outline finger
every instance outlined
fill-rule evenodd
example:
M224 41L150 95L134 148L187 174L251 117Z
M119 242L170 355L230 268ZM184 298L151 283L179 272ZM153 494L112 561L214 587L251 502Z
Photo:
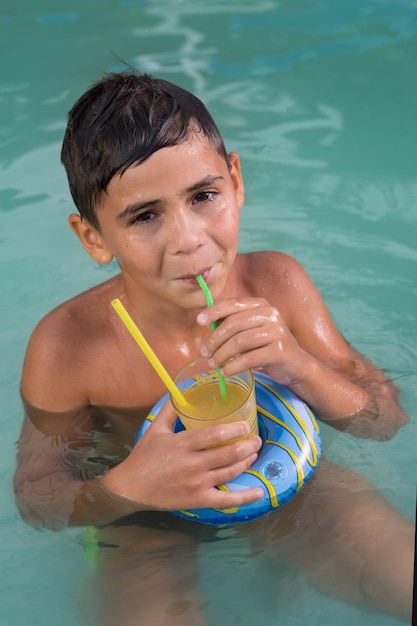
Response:
M206 346L210 352L212 347L216 347L230 338L236 336L245 331L265 328L268 325L274 325L279 321L279 317L277 309L269 307L265 308L253 309L249 311L241 312L223 319L219 324L217 329L207 338Z
M233 492L225 492L217 489L213 489L209 496L207 508L222 509L234 508L260 500L264 497L263 489L257 488L251 488L246 490Z
M192 446L194 450L205 450L223 445L229 443L233 440L241 440L248 435L250 431L250 427L248 423L244 421L237 421L233 422L211 426L203 427L188 431L190 440L192 439ZM226 450L222 456L227 456ZM243 441L250 441L249 439Z
M173 426L178 418L178 413L173 407L169 398L168 397L165 403L164 403L157 416L153 423L159 428L169 429L172 433Z
M197 322L201 325L208 325L213 322L217 322L224 318L242 311L268 305L267 301L259 298L249 298L241 299L231 298L215 304L211 307L205 309L197 315Z
M270 348L264 348L246 352L235 357L226 362L220 369L221 374L226 377L233 376L238 373L250 370L254 372L255 370L264 371L271 365L272 358L268 351Z
M211 333L201 348L201 355L207 357L212 357L216 354L216 366L239 353L265 344L275 340L279 340L281 335L288 332L287 326L281 319L279 311L274 307L265 307L238 313L222 320L215 331ZM226 345L230 353L216 353L219 349L223 349Z
M234 360L245 355L247 353L251 353L272 345L279 341L279 337L275 337L275 332L269 331L266 327L243 331L241 333L234 335L216 349L213 352L209 359L209 366L213 367L225 366L230 360ZM232 362L232 368L228 370L229 375L233 369L237 373L237 363Z
M210 472L210 478L211 484L217 485L227 483L233 480L239 476L246 470L254 464L258 457L259 454L255 453L251 455L240 461L224 467L219 468Z
M239 463L245 463L252 464L256 457L262 445L262 439L257 435L251 436L247 439L241 439L237 441L229 441L222 445L206 449L204 462L211 471L218 469L231 467Z

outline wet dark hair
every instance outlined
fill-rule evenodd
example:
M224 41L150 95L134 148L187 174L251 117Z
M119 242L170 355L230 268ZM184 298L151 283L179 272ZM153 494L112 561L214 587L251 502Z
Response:
M122 175L132 164L140 164L161 148L178 145L186 140L190 130L203 133L218 153L228 160L223 140L213 119L204 104L193 94L167 81L144 74L130 71L110 74L94 84L80 97L69 113L61 154L61 160L65 167L73 200L81 216L96 228L100 229L96 210L102 193L106 191L109 182L117 174Z

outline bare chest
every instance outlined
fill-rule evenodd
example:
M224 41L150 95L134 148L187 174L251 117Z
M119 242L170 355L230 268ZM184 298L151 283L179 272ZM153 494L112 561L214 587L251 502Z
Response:
M167 393L167 388L154 368L136 344L130 340L117 345L105 341L93 358L90 358L84 373L89 403L95 405L128 409L133 407L145 417L154 404ZM153 347L164 368L173 379L184 364L200 356L201 340L194 342L167 341L155 341Z

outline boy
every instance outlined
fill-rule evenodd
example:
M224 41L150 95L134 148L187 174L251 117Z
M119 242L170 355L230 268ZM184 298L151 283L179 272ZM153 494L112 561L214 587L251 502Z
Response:
M201 624L203 620L196 587L195 545L199 535L217 537L217 531L179 520L165 511L200 507L229 508L253 501L261 495L257 489L227 494L214 486L232 479L253 463L262 441L256 437L235 443L226 443L248 432L243 422L172 434L175 413L168 402L143 438L133 447L136 431L166 389L109 304L119 297L171 375L197 356L209 356L213 367L222 367L225 374L259 367L281 384L287 385L310 405L319 419L359 436L387 439L409 420L398 404L395 386L339 334L316 288L296 260L276 251L237 255L239 216L245 197L238 154L227 154L219 132L203 104L191 94L168 82L132 72L110 75L91 87L71 109L61 154L78 214L71 214L69 224L90 256L101 265L116 259L121 273L61 305L42 320L30 338L22 374L21 389L26 411L19 447L15 484L18 507L27 522L56 529L69 525L92 525L100 527L102 583L104 587L102 624ZM268 552L305 568L317 586L342 598L375 607L406 620L410 615L413 527L359 477L323 461L309 485L281 511L231 531L252 541L268 536ZM209 310L194 277L202 273L216 302ZM219 323L215 332L209 330L212 321Z

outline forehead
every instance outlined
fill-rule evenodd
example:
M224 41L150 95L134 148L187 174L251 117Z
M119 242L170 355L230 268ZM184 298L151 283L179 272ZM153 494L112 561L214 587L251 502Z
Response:
M136 199L152 200L185 190L205 178L212 176L220 176L227 177L229 171L226 161L203 134L192 132L186 141L175 146L163 148L154 153L145 162L129 167L122 175L117 174L112 178L102 199L105 205L106 200L128 198L133 194Z

